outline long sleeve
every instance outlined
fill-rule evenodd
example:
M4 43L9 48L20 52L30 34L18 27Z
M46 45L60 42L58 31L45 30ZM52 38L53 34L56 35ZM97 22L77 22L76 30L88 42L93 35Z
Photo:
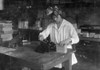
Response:
M71 28L70 32L72 43L73 44L75 44L79 42L79 38L77 33L74 27L73 26L72 24L71 27L69 28Z
M51 25L47 26L47 28L38 35L43 35L44 39L48 37L51 31Z

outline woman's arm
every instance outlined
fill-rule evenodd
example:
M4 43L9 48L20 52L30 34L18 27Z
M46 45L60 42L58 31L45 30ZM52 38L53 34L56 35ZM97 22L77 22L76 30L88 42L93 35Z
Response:
M73 26L72 24L70 31L71 29L70 34L72 42L72 44L75 44L79 42L79 37L74 27Z
M64 40L59 43L61 46L68 45L75 44L79 42L79 38L77 33L75 29L72 25L68 26L70 27L69 31L70 29L69 34L69 38L68 38Z
M51 25L49 25L46 29L39 34L39 40L43 40L47 38L49 35L51 31Z

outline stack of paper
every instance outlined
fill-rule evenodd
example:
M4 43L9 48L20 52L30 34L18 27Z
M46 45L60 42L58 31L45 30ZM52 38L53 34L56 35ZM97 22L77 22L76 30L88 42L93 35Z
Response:
M0 39L2 39L2 41L8 41L12 39L13 38L12 34L13 36L13 29L12 28L13 26L11 22L10 23L8 22L9 23L5 22L7 23L0 22Z

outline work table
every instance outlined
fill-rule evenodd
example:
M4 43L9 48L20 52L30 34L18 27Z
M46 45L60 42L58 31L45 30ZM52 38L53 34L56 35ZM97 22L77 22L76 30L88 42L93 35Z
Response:
M67 51L69 52L65 54L61 53L53 52L43 53L39 53L35 52L32 48L24 47L19 47L15 49L4 47L1 46L0 49L0 53L8 56L13 57L19 60L20 63L24 66L37 70L48 70L52 68L58 64L60 63L67 62L65 61L69 60L69 70L72 70L71 61L71 55L73 51L71 50ZM64 66L66 70L67 70L66 67L67 66Z

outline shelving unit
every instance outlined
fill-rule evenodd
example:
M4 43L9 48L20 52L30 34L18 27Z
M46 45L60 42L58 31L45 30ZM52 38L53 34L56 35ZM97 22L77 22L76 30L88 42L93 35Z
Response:
M92 33L92 32L96 34L100 34L100 28L99 30L100 26L85 26L80 28L82 32L88 32L89 33L89 37L85 37L84 35L80 35L79 38L80 38L80 42L79 42L77 47L76 48L76 53L79 57L80 56L81 59L94 63L100 62L99 58L100 60L100 38L98 37L99 38L90 37L90 33Z
M100 38L96 38L86 37L80 37L80 40L85 40L89 41L100 42Z

